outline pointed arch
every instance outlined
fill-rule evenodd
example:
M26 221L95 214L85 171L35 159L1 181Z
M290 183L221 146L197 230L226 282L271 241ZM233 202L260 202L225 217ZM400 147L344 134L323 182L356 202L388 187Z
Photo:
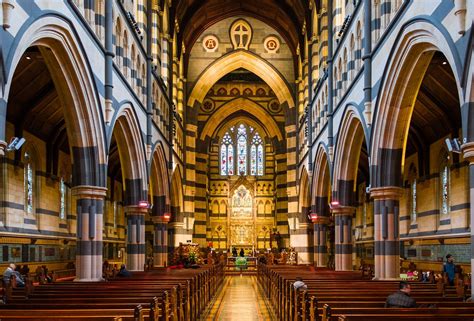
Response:
M371 184L372 188L383 186L401 186L401 175L403 171L406 145L410 126L410 121L416 97L424 76L435 51L440 51L446 58L452 69L456 84L459 101L463 101L461 93L460 81L462 67L460 58L456 51L454 43L445 29L424 18L406 22L402 27L392 52L388 60L390 64L386 66L379 93L377 95L376 109L372 128L370 153L372 165L375 170ZM465 133L467 123L463 124L463 133Z
M183 198L184 192L182 184L182 177L181 170L180 166L177 166L174 171L171 180L171 213L172 211L171 220L173 222L183 222L183 216L182 212L184 209L184 203Z
M337 135L333 168L333 179L332 183L334 195L338 195L337 200L343 205L352 205L347 203L351 198L344 192L349 191L355 191L356 185L359 160L363 142L366 138L363 126L359 113L355 107L349 105L346 111L341 124L340 129Z
M111 125L112 130L112 134L116 139L118 150L122 171L123 183L125 187L127 205L135 205L142 200L146 200L147 182L146 157L143 138L138 121L133 106L127 102L120 108L114 121ZM113 141L111 138L109 144Z
M152 203L154 204L153 209L153 214L162 215L169 210L170 203L169 186L170 182L167 168L167 164L163 148L161 144L157 144L152 158L150 172L150 180L149 178L151 196L153 197Z
M299 218L300 222L309 222L308 216L311 206L311 197L309 177L306 167L303 167L300 178L299 191Z
M48 15L39 18L29 25L24 31L21 37L15 38L4 64L10 68L6 72L6 84L4 90L4 97L9 97L13 77L15 71L22 56L29 47L36 46L43 48L48 48L44 52L51 70L51 76L60 98L64 111L65 122L70 144L73 173L73 185L105 186L105 166L106 162L105 131L103 117L91 66L80 40L73 27L71 22L64 18L53 15ZM1 126L0 131L0 137L5 140L5 127Z
M209 119L201 132L200 139L204 141L206 137L213 137L216 130L222 123L232 115L242 111L246 112L250 115L254 115L256 119L260 120L265 126L265 132L267 132L270 137L276 137L278 141L282 141L283 137L274 119L259 105L253 101L246 98L241 97L228 102L219 108Z
M245 50L235 50L214 61L199 77L189 97L187 106L194 107L195 102L202 103L209 89L220 79L227 74L237 69L242 68L249 70L264 80L274 92L279 100L280 104L287 103L289 108L295 107L293 96L288 84L280 73L271 65L268 62L257 55Z
M331 178L330 167L328 159L328 154L324 146L320 144L317 150L315 159L311 190L311 202L312 212L316 213L319 215L329 215L329 204L331 192Z

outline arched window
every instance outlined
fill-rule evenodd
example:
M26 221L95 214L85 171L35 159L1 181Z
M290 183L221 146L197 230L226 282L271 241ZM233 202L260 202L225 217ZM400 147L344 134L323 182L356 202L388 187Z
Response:
M265 170L264 163L264 146L262 138L256 130L252 127L244 124L237 125L237 127L233 126L225 133L220 144L220 171L221 175L234 175L234 163L233 158L235 149L237 164L236 174L243 176L250 172L250 175L259 176L264 175Z
M30 154L26 151L24 154L24 176L25 198L25 210L27 214L33 214L34 210L34 174L32 160Z
M242 124L238 127L237 140L237 146L238 171L237 171L239 175L246 175L247 173L247 128Z
M441 206L440 211L441 215L445 215L449 213L449 167L447 163L448 162L444 162L441 167L440 178L441 185L440 187L441 193L440 198L441 196Z
M416 178L412 180L411 187L411 220L412 222L416 222L417 214L417 182Z
M67 187L66 185L63 177L62 176L59 184L60 200L60 211L59 216L62 220L66 219L67 203Z
M221 148L221 175L233 175L234 171L233 156L234 152L233 151L233 142L231 137L227 131L223 138Z
M251 167L250 165L251 170L251 172L250 170L251 175L263 175L263 147L262 140L258 132L256 132L252 140L251 147L251 154L250 152L251 158Z

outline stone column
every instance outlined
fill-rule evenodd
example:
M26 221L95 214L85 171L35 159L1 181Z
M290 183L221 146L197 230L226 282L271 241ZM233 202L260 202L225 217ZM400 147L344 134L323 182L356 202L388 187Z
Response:
M375 279L384 280L395 279L399 279L400 263L399 219L399 200L403 191L400 187L389 186L385 187L371 188L371 196L374 200L374 223L375 273Z
M326 235L329 221L329 217L322 216L318 216L318 217L312 220L314 225L314 260L317 267L326 267L328 262L327 243Z
M159 217L153 217L154 227L154 244L153 248L154 264L155 267L163 267L168 265L168 239L167 222L169 221L161 216Z
M83 186L76 186L72 188L72 195L76 196L77 234L76 267L76 277L75 281L82 281L86 282L97 281L102 281L103 239L103 221L104 199L108 188L95 186Z
M130 271L143 271L145 263L145 216L148 211L147 208L136 206L126 206L125 211L127 218L127 266Z
M470 211L471 248L471 273L474 273L474 142L470 142L462 145L463 156L465 160L469 162L469 185L470 191L469 195ZM474 278L471 278L471 289L474 285Z
M340 206L332 209L335 219L335 271L348 271L352 270L352 252L353 248L352 243L352 218L356 208L349 206Z

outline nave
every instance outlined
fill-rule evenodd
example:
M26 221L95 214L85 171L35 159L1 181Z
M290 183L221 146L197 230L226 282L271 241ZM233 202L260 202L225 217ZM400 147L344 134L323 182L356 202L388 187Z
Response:
M223 287L218 294L214 302L211 302L208 313L205 320L210 321L225 321L240 320L257 321L272 320L273 315L267 305L267 301L259 287L255 276L234 275L226 277Z

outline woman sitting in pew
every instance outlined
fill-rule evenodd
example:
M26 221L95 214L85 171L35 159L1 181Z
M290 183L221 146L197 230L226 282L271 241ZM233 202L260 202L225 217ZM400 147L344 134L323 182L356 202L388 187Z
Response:
M385 303L385 308L413 308L417 306L415 300L410 296L411 290L410 284L402 280L399 285L399 291L389 295Z
M117 275L119 277L131 277L131 273L127 270L125 264L122 264L120 269Z

